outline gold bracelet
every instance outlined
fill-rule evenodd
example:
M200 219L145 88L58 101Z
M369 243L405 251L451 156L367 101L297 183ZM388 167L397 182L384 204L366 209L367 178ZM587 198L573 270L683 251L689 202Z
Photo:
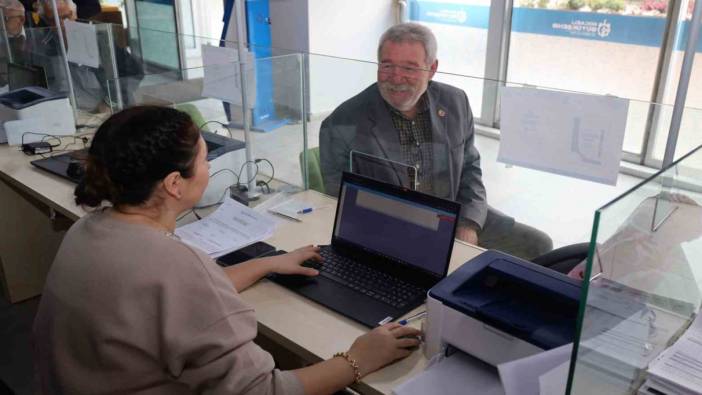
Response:
M333 357L341 357L343 358L349 363L353 370L354 374L354 383L359 383L361 379L360 369L358 364L356 360L351 358L348 353L349 352L338 352L333 355Z

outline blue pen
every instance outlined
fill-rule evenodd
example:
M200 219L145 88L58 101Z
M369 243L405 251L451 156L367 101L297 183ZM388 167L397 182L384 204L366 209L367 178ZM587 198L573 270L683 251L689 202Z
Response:
M305 208L298 211L296 212L299 214L305 214L309 213L313 211L313 208L309 207L311 208Z
M418 313L407 318L399 321L398 323L402 325L405 325L410 322L423 318L427 313L426 311L421 311L423 312Z

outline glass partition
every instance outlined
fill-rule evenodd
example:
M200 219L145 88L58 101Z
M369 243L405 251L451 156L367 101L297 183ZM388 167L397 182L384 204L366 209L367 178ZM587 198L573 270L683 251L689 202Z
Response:
M247 101L246 105L250 132L247 137L243 126L242 94L239 62L215 62L202 67L144 75L134 93L134 104L151 104L172 106L188 113L203 131L214 133L228 138L224 140L218 138L206 139L211 156L211 182L199 206L217 203L230 188L244 188L250 179L255 179L256 193L267 194L282 191L300 190L304 185L303 170L302 166L305 129L302 105L302 63L300 55L294 54L256 60L245 66ZM276 120L274 126L266 129L257 128L251 117L258 111L260 101L254 100L257 78L267 78L276 82L264 101L269 120ZM230 136L237 143L225 142L236 149L218 156L217 142L227 141ZM137 83L128 77L110 80L108 87ZM110 89L110 101L113 111L121 110L115 89ZM251 158L247 157L244 142L251 149ZM247 160L252 161L252 174L247 171ZM261 75L259 70L265 70L269 74Z
M641 145L650 113L671 111L671 106L604 95L594 95L512 82L496 81L462 75L437 72L431 80L465 90L472 112L480 99L469 87L474 86L487 87L498 92L502 108L504 87L555 93L560 99L555 106L547 102L534 108L534 115L556 122L540 144L514 144L515 129L527 134L532 119L518 111L520 118L515 118L514 109L502 110L502 132L511 127L512 133L496 139L493 131L476 123L474 144L480 159L474 163L480 168L489 206L514 220L543 232L551 239L554 248L589 241L593 214L596 209L641 181L641 177L616 173L620 168L619 156L609 161L610 180L590 174L569 173L559 161L551 166L506 161L505 157L511 146L524 151L522 156L549 160L559 156L566 162L571 155L578 155L580 163L591 165L609 148ZM378 89L372 86L378 78L378 64L307 53L308 71L308 140L311 154L321 156L309 166L309 187L335 196L338 192L338 182L342 170L364 172L352 167L350 151L375 159L373 169L365 175L385 174L384 180L403 185L413 184L407 175L417 169L420 190L449 198L457 196L456 186L462 183L450 177L456 177L456 165L449 165L453 159L464 161L466 152L458 152L456 147L461 146L463 135L454 130L433 136L430 146L416 141L413 136L399 136L386 103L376 94L372 105L356 96L368 89ZM615 103L625 110L619 124L606 126L621 136L612 144L600 130L590 130L589 126L606 108L585 105L587 100L605 103ZM456 107L432 108L431 125L445 125L456 113ZM378 161L395 161L393 172L379 170ZM687 107L686 117L702 120L702 111ZM548 150L554 139L560 139L561 153ZM428 175L426 166L418 166L419 162L427 162L433 165ZM564 107L567 100L583 104ZM404 168L404 176L398 175L397 166ZM567 108L573 113L566 117L564 113ZM393 167L387 164L379 166L386 169ZM465 125L452 125L454 129Z
M699 311L701 300L702 268L698 260L702 247L702 187L700 175L702 151L700 147L596 211L589 257L582 276L592 281L584 281L579 318L579 338L574 349L569 380L570 394L606 393L614 395L635 393L647 378L647 370L652 361L681 335Z

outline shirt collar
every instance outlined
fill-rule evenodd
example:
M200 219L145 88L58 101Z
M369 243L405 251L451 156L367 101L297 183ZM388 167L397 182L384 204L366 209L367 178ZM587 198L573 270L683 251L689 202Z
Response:
M429 110L427 94L426 91L419 99L417 103L417 115L421 114ZM386 106L387 106L391 113L404 119L409 120L403 113L395 108L385 101Z

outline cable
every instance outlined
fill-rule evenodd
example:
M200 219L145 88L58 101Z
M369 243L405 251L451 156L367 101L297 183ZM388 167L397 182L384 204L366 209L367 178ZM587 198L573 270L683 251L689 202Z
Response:
M216 202L209 204L201 206L195 206L194 205L193 210L198 209L203 209L213 207L218 205L222 203L225 197L227 192L231 189L231 186L227 186L224 190L222 194L218 200ZM194 212L192 213L196 215L197 218L197 214L193 211Z
M259 158L261 159L255 159L255 163L262 162L262 161L268 163L272 171L270 176L268 180L264 182L267 184L271 182L274 178L275 170L273 165L272 162L267 159L263 158Z
M238 179L236 181L238 186L239 179L239 175L237 174L232 170L227 168L223 168L209 175L210 180L214 178L216 176L223 172L229 172L237 178Z
M185 212L185 213L180 216L176 218L176 222L177 222L184 218L192 212L193 213L194 213L192 209Z
M21 145L25 144L24 140L26 135L34 135L41 136L43 137L39 140L43 142L44 142L47 137L56 139L59 143L60 144L55 145L51 145L52 149L58 146L60 146L61 142L61 141L60 137L53 135L48 134L46 133L26 132L21 135Z
M211 120L204 123L199 127L200 131L203 131L203 128L207 125L211 123L216 123L223 127L228 133L230 138L233 138L231 131L227 125L219 121L213 120Z
M251 161L245 161L242 165L238 173L237 178L237 183L236 185L238 189L241 185L243 184L240 181L241 175L243 171L245 166L250 163L254 164L256 166L256 170L251 179L246 180L246 181L243 185L247 186L250 182L255 180L257 175L259 171L259 167L257 162L258 161L255 160Z

